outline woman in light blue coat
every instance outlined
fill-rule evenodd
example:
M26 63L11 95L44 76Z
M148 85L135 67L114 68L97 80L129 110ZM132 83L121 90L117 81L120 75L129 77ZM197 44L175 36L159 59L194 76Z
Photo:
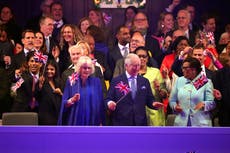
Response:
M170 100L169 102L170 106L176 114L174 125L177 126L212 126L212 123L209 111L215 108L215 104L213 94L213 86L211 80L208 79L202 71L200 62L196 59L192 57L187 57L183 62L182 68L183 76L178 78L171 92L170 96Z

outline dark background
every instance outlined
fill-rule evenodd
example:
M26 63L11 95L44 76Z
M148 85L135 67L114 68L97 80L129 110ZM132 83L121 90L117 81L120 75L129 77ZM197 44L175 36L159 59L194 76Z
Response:
M222 32L226 23L230 23L230 1L228 0L182 0L182 3L189 1L195 5L196 9L196 21L199 22L201 14L205 12L209 12L217 14L218 18L217 26ZM13 9L17 23L23 27L28 19L31 17L39 14L41 0L0 0L0 5L6 4L10 5ZM83 17L88 15L88 11L92 8L94 8L93 0L58 0L63 3L64 9L64 16L66 20L70 23L78 23L79 19ZM159 17L160 12L162 12L171 2L171 0L146 0L146 5L144 9L141 9L147 13L151 27L152 33L156 28L156 24ZM110 24L113 30L119 25L123 23L124 19L124 9L119 8L115 9L101 9L105 12L112 16L112 21Z

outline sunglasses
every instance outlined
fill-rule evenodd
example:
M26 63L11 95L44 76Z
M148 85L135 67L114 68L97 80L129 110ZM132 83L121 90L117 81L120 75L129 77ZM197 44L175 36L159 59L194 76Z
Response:
M141 58L147 58L147 55L138 55L140 59Z

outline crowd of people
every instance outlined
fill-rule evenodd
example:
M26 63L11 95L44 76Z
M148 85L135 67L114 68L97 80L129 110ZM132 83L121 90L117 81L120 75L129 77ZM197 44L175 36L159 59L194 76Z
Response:
M214 126L214 120L218 119L218 126L230 126L230 83L229 79L230 73L230 22L219 37L216 30L216 16L209 12L202 14L201 23L194 22L196 8L190 2L180 7L175 16L174 7L180 5L180 1L172 0L172 4L161 13L155 33L151 33L147 15L136 7L130 6L124 10L125 20L123 24L118 27L114 34L105 23L102 11L98 8L89 10L88 15L79 20L78 24L68 23L64 17L62 3L52 0L43 0L41 4L41 14L28 20L25 28L20 28L15 21L13 11L10 6L4 5L0 11L0 115L5 112L38 112L39 125L86 125L103 126L107 125L120 126L165 126L168 114L175 114L174 126Z

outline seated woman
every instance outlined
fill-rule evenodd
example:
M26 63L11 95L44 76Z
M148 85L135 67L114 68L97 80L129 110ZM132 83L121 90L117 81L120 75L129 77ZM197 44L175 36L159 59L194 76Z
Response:
M90 75L94 73L95 68L93 61L87 56L81 56L79 59L75 68L75 72L71 75L66 83L63 96L59 119L58 124L61 125L101 125L105 124L105 110L103 100L103 96L102 87L99 78L93 77Z
M187 57L183 62L182 68L183 76L178 78L177 79L172 89L170 96L169 104L172 109L176 114L174 125L177 126L211 126L212 123L209 111L215 108L215 105L213 93L213 86L211 80L207 79L206 76L201 73L201 65L198 59L191 57Z

